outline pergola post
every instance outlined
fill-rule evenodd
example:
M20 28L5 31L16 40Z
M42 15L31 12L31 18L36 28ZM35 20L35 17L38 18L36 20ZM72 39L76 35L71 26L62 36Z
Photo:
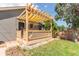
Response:
M51 20L51 38L52 36L52 18Z
M25 43L28 44L28 23L29 25L28 20L28 12L27 7L28 9L28 4L26 4L26 9L25 7L26 14L25 25Z

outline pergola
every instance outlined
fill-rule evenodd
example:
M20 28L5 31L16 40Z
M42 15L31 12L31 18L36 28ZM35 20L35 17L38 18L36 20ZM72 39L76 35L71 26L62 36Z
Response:
M46 32L47 30L29 30L28 28L29 24L28 26L29 22L31 22L40 23L44 21L52 21L53 17L52 19L52 16L45 12L41 11L41 10L36 8L33 4L27 4L24 11L17 17L19 21L24 22L26 26L25 27L24 37L24 41L27 45L29 37L29 31L35 32L39 31L40 33L41 31ZM50 30L48 30L49 31L51 32L52 27ZM51 36L52 36L52 35L51 34ZM19 40L19 39L18 38L18 40Z

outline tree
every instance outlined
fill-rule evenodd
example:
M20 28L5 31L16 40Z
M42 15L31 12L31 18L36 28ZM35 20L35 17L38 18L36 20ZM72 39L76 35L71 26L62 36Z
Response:
M65 28L65 26L63 24L62 26L58 26L59 31L63 31Z
M79 28L79 4L67 3L61 3L57 4L55 9L57 13L57 15L55 17L56 20L60 20L59 19L61 20L62 18L65 22L66 20L66 22L70 27L75 29L78 28Z
M52 19L52 29L53 31L57 31L58 29L57 25Z
M45 30L50 30L51 26L51 22L48 20L49 21L44 21L44 26Z
M57 37L58 29L57 22L56 24L54 20L52 20L52 37Z

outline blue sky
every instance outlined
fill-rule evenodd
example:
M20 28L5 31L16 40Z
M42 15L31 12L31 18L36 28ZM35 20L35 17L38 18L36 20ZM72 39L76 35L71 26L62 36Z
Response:
M49 13L50 15L55 16L57 14L55 10L56 4L54 3L39 3L35 4L37 8L38 8L44 11ZM61 26L62 25L66 26L67 27L66 21L65 23L63 20L58 20L60 21L56 21L57 25Z

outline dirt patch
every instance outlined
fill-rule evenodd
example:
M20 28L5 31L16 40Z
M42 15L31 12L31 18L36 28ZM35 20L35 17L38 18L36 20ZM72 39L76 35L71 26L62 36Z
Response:
M10 48L6 50L6 55L9 56L30 56L30 55L29 51L25 50L26 49L22 49L19 47L12 47L14 48Z
M18 47L12 47L14 48L10 48L6 50L6 55L9 56L23 56L24 55L22 50Z

